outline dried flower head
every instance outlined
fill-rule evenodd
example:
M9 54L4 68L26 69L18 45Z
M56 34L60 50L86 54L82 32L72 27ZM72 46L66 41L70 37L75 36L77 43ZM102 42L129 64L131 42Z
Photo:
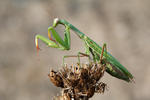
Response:
M85 99L88 100L88 98L91 98L94 94L95 93L104 93L105 89L107 85L106 84L102 82L98 82L102 77L104 75L105 69L105 65L104 65L97 63L93 63L89 64L82 64L81 66L77 65L78 66L72 66L68 67L67 65L61 69L57 71L55 71L51 70L49 76L51 81L55 86L63 88L63 92L61 97L64 98L68 98L63 100L71 100L71 98L74 98L74 100L78 100L83 98L87 98ZM56 99L55 97L55 100L58 100L58 98ZM59 100L61 100L60 98Z

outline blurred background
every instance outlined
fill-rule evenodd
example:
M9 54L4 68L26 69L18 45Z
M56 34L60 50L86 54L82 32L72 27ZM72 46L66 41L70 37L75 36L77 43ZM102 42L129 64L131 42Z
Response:
M40 34L47 37L47 28L53 23L53 19L57 17L63 19L65 19L75 26L92 39L100 45L102 46L105 41L107 44L108 51L115 57L135 76L135 84L127 83L121 80L112 77L106 73L105 74L101 81L106 82L110 89L103 94L95 94L91 100L133 100L150 100L150 62L149 64L150 56L150 1L148 0L79 0L0 0L0 100L50 100L60 92L60 88L56 88L49 80L48 75L50 69L57 69L61 68L62 62L62 58L64 55L75 54L79 51L84 52L84 48L83 43L75 34L71 33L71 51L62 51L52 48L48 48L45 44L40 41L40 48L42 49L39 53L39 57L37 54L34 42L35 35ZM73 58L69 58L64 61L69 64L76 63L77 59ZM63 38L63 33L64 27L59 26L57 30Z

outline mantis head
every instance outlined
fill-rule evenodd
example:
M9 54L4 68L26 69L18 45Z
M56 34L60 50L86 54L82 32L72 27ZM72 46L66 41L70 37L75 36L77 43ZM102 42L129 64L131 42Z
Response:
M59 22L59 18L55 18L54 20L53 27L56 27L57 26Z

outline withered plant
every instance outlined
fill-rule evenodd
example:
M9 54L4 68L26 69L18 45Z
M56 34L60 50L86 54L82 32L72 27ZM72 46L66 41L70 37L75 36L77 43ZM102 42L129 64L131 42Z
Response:
M60 87L62 88L62 92L61 96L54 97L54 100L87 100L93 96L95 92L96 93L104 93L105 90L107 85L104 83L99 81L102 77L104 75L105 69L105 65L104 65L97 63L92 63L90 64L82 64L80 67L79 65L73 66L73 65L69 67L67 65L61 69L57 71L51 70L49 75L50 80L55 86Z

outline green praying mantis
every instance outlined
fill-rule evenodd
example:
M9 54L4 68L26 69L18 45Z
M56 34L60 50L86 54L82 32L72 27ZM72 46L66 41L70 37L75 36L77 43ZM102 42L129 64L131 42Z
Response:
M50 38L43 37L45 36L39 35L39 34L35 36L35 42L37 50L40 50L38 41L39 39L45 43L48 47L57 48L61 50L70 50L70 29L74 31L77 36L84 41L85 45L85 53L78 52L78 58L80 55L84 56L88 56L90 58L92 55L92 61L94 62L98 62L96 61L103 63L101 64L105 64L106 68L106 72L107 72L111 75L119 79L123 80L127 82L132 82L134 77L133 76L123 65L119 63L119 61L115 58L108 52L107 51L106 45L104 42L103 47L100 46L95 42L83 33L80 31L74 26L65 20L60 19L56 18L55 18L52 26L48 28L48 37ZM64 39L62 39L58 33L57 33L55 29L59 24L64 25L65 27L64 35ZM68 57L70 56L66 56L63 58ZM53 35L53 39L52 37Z

